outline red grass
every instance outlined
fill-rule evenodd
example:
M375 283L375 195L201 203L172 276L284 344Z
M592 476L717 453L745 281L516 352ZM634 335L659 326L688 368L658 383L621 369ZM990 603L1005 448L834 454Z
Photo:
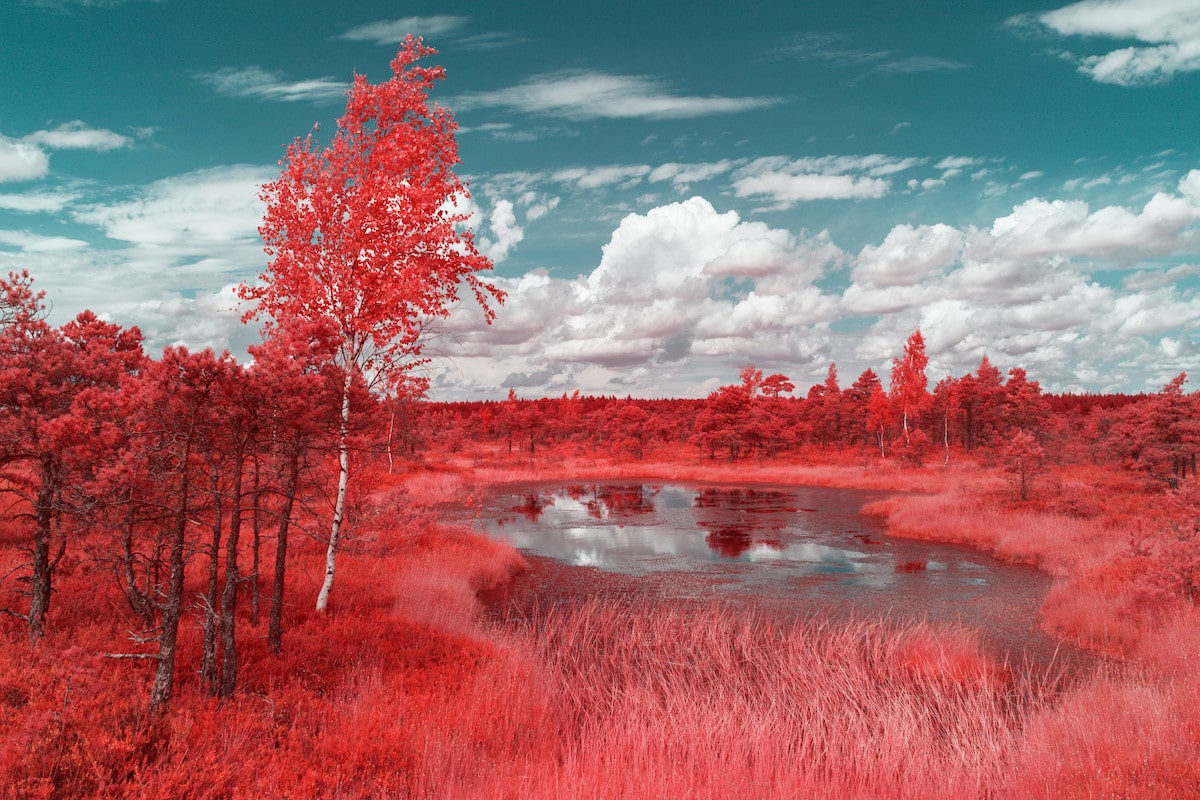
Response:
M239 695L221 704L202 695L193 667L185 666L171 715L157 719L144 713L148 665L97 656L126 648L124 631L110 623L120 598L92 590L96 579L80 561L62 574L47 637L31 649L17 619L0 621L0 795L15 797L245 798L270 797L576 798L923 797L1186 797L1200 794L1200 622L1193 608L1149 603L1136 589L1145 564L1122 556L1142 503L1133 488L1104 473L1060 473L1059 484L1028 505L1012 506L998 480L973 467L904 471L869 463L824 465L591 464L559 458L548 468L501 469L466 453L457 467L380 478L367 535L345 552L330 615L309 611L316 584L301 568L292 569L283 656L266 653L265 630L243 626ZM478 596L523 566L512 548L434 523L437 509L469 501L488 481L571 476L803 483L941 492L897 497L877 506L895 533L960 541L1041 566L1058 578L1043 614L1047 628L1123 657L1069 686L988 660L970 630L813 619L789 626L715 606L593 602L504 622L485 622ZM194 666L198 635L194 614L183 625L184 664ZM320 547L297 538L297 567L320 563ZM15 562L19 540L0 530L0 555Z

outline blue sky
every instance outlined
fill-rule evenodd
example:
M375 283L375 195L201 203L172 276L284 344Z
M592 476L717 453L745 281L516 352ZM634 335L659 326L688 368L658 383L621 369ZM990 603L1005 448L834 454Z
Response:
M379 82L406 31L423 36L449 73L436 98L457 112L463 176L470 180L475 227L509 299L491 328L464 302L434 341L433 397L467 399L569 392L701 397L750 362L809 386L835 361L844 386L868 366L882 374L918 325L928 342L931 380L972 371L985 353L1002 369L1020 366L1053 391L1144 391L1200 367L1200 0L1087 0L1083 2L777 3L732 10L731 4L519 3L402 4L373 0L347 4L209 0L7 0L0 10L0 270L29 269L61 322L85 308L145 331L152 352L172 342L242 352L258 333L240 325L232 288L263 271L257 186L275 176L285 144L317 124L332 131L354 72Z

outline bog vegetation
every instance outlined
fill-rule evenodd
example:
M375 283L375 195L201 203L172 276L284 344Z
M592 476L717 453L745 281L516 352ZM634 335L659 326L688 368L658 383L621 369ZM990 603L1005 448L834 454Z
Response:
M466 286L486 308L497 299L475 275L483 267L444 200L462 187L425 176L432 193L380 205L373 196L295 199L325 178L345 189L354 179L323 174L335 162L392 165L382 140L345 140L320 155L310 139L296 145L268 201L335 210L325 219L280 216L264 227L274 261L255 297L272 322L251 363L178 347L147 355L139 332L85 313L56 328L29 274L0 279L0 793L15 797L647 798L654 797L1183 797L1200 795L1200 618L1200 486L1195 479L1200 403L1182 374L1151 395L1050 396L1019 367L1003 371L984 357L973 372L929 382L921 332L898 344L888 381L868 369L844 387L836 370L801 394L787 376L746 366L737 382L698 400L570 396L477 403L427 403L409 368L420 360L422 326ZM905 490L873 506L894 535L954 540L1042 568L1056 578L1041 618L1049 631L1100 656L1096 669L1071 675L999 662L980 648L977 631L871 620L786 622L717 605L682 605L641 597L568 598L532 614L510 614L479 599L529 567L519 553L448 520L495 484L513 479L631 477L810 484ZM385 90L357 81L342 128L373 137L402 126L419 139L453 127L421 104L435 72L414 72L422 47L409 41ZM397 202L434 220L418 238L442 244L407 262L384 222ZM383 285L412 303L363 310ZM343 296L295 281L324 274ZM394 119L379 112L398 96L409 111ZM294 235L320 250L288 249ZM441 149L437 164L453 166L453 150ZM338 592L329 592L338 554Z

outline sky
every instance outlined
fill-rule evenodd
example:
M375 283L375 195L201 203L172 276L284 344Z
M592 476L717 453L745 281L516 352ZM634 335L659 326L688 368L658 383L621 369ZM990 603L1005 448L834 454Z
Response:
M586 394L701 398L749 365L790 376L803 392L835 363L843 387L869 367L885 378L909 334L919 327L927 343L930 382L974 371L984 354L1003 371L1019 366L1053 392L1154 392L1181 371L1200 374L1200 0L973 0L720 3L441 3L185 0L4 0L0 5L0 272L28 270L60 324L84 309L144 332L151 354L174 344L244 353L260 334L242 323L234 288L264 271L258 186L276 177L285 146L318 125L324 136L335 130L353 74L381 83L406 32L422 36L448 74L433 99L454 110L473 226L507 300L489 327L473 300L463 301L430 341L432 398L446 400Z

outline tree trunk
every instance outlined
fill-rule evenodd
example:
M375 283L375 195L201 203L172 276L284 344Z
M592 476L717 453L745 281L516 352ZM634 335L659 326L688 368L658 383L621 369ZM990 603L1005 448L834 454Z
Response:
M278 654L281 650L282 624L282 611L284 599L287 548L290 519L298 486L299 466L300 462L299 447L295 446L290 454L289 467L285 485L284 501L280 514L274 568L272 597L268 627L268 645L271 652Z
M221 600L220 626L222 653L222 664L219 694L223 697L231 697L236 687L237 673L236 618L237 597L240 579L238 564L238 550L242 520L241 506L242 500L243 464L246 440L243 434L234 453L231 494L232 501L229 533L226 542L224 585Z
M36 642L44 633L44 622L50 606L52 587L52 568L50 560L50 548L52 531L53 509L57 471L53 455L44 452L40 460L40 484L36 504L36 523L32 563L31 602L28 619L30 642Z
M260 584L259 580L260 564L261 532L261 500L260 461L256 456L254 463L252 518L252 561L250 603L250 624L255 627L259 625L260 615Z
M169 559L170 573L165 603L163 607L159 646L158 662L149 703L151 711L160 711L165 709L172 695L177 646L178 629L182 613L182 604L185 570L185 536L188 519L187 508L188 485L185 477L180 494L179 503L174 516Z
M125 595L131 609L142 622L147 631L155 627L156 618L148 593L138 589L135 568L135 555L133 549L133 539L136 523L131 494L127 492L124 500L128 505L128 511L122 534L121 572L123 577Z
M395 408L393 404L390 410L388 431L387 440L387 447L388 475L392 474L393 470L393 435L395 419Z
M165 602L161 606L162 611L160 628L158 661L150 696L149 707L152 712L165 712L172 695L177 651L178 631L183 609L183 596L186 562L186 533L189 516L191 454L197 423L194 415L183 438L178 469L179 482L177 501L173 516L169 554L169 576Z
M219 622L218 605L220 544L222 539L223 510L219 492L220 469L214 469L211 484L211 493L214 503L212 531L208 554L207 589L204 599L205 604L202 631L202 647L200 667L200 676L202 684L210 694L215 695L220 691L216 668L217 654L217 631Z
M345 509L349 470L349 434L350 400L353 371L347 368L343 389L338 448L339 460L339 478L329 542L327 548L324 580L318 595L316 606L317 611L326 611L334 579L336 556Z

